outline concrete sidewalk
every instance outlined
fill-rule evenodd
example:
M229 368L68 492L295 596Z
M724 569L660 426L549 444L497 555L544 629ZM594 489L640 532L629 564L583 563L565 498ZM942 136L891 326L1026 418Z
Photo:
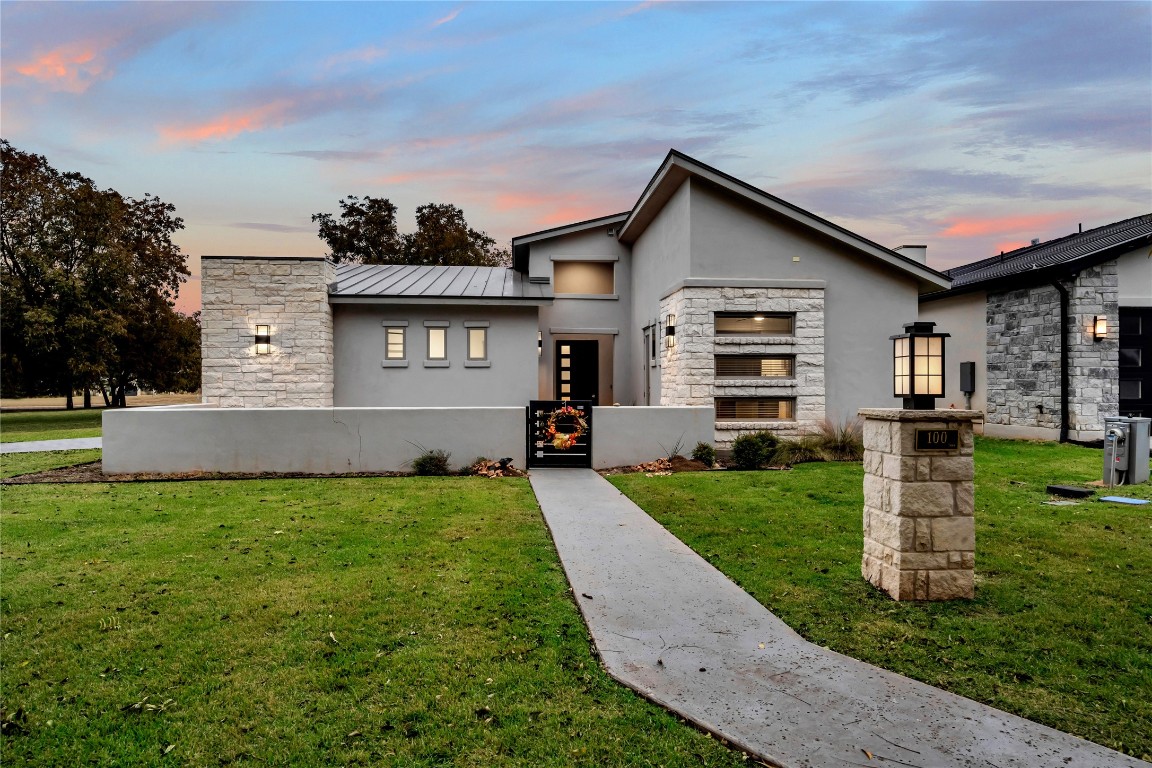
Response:
M0 443L0 454L7 453L19 453L74 450L85 449L102 449L102 438L96 437L94 438L79 438L52 440L19 442Z
M1102 768L1149 765L1117 752L810 644L643 512L591 469L532 469L530 479L578 603L606 668L612 677L703 728L776 765L801 767L886 766L996 768Z

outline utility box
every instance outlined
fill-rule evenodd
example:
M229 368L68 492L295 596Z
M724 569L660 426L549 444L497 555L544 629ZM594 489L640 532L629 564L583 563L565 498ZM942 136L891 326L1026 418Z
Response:
M1104 483L1109 486L1143 483L1149 480L1149 436L1152 419L1141 417L1106 417L1104 421L1105 432L1104 451Z

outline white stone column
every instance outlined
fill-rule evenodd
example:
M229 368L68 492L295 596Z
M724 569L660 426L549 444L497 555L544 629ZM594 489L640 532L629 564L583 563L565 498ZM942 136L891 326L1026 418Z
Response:
M865 579L897 600L936 600L969 599L974 596L974 561L973 420L981 415L979 411L949 410L864 409L859 412L864 421L864 541L862 572ZM954 438L955 448L941 447Z

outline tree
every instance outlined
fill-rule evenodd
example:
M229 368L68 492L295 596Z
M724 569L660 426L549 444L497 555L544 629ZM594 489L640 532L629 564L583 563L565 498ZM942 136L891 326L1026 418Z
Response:
M188 272L179 248L170 237L184 225L171 206L147 194L142 201L124 197L113 190L99 190L91 180L77 173L62 173L51 167L43 156L22 152L0 139L0 299L4 306L0 334L0 387L6 395L64 394L71 409L74 391L109 384L114 400L123 405L123 386L142 369L142 363L127 364L139 356L148 325L180 328L172 302Z
M468 224L461 209L451 204L430 203L416 208L417 232L400 235L396 223L396 208L388 199L350 196L340 201L341 213L339 219L328 213L319 213L312 216L312 221L319 223L319 237L326 242L330 250L329 256L336 262L347 261L370 264L461 265L495 266L511 264L510 252L506 249L497 249L495 240L485 233L472 229Z
M396 263L401 253L401 241L396 222L396 207L387 199L367 196L361 201L357 196L349 196L339 202L341 213L338 220L328 213L318 213L312 216L312 222L319 222L319 237L328 244L333 262L349 261L369 264Z

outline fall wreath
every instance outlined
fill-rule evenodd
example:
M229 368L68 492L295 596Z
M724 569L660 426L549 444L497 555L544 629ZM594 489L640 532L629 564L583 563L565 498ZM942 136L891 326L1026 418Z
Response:
M588 425L582 414L574 407L567 404L551 412L546 425L545 435L556 450L567 450L573 447L586 430ZM557 420L568 416L573 420L574 431L569 433L559 432L557 428Z

